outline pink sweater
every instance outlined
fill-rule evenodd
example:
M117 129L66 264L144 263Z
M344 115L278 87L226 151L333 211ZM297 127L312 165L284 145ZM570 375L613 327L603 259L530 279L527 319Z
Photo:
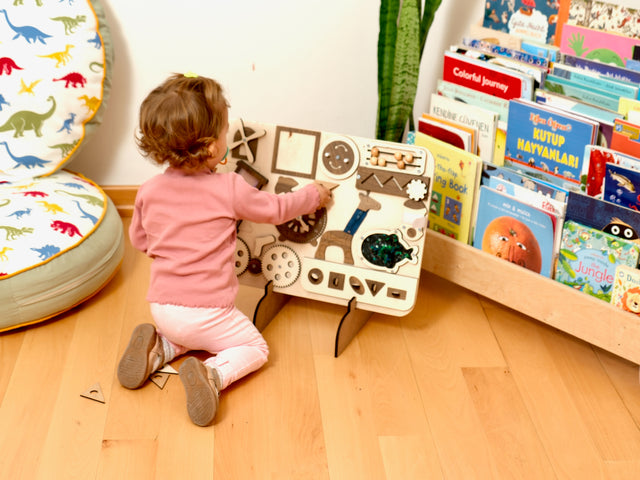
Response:
M260 223L281 224L297 216L314 212L319 204L319 194L312 184L295 192L278 195L258 190L247 183L240 175L233 173L209 173L187 174L170 167L165 172L150 179L141 186L137 195L129 232L132 245L152 258L149 288L147 298L148 302L196 307L225 307L234 303L238 290L238 281L234 272L236 221L240 219Z

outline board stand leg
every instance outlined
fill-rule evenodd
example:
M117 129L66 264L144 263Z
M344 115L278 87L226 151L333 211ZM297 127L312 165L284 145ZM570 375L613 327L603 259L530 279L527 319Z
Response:
M253 322L257 329L261 332L266 328L271 321L285 305L291 297L285 294L273 291L273 282L269 281L265 287L265 293L258 302L255 308Z
M334 354L336 358L341 354L373 314L373 312L365 310L357 309L356 304L356 298L352 297L347 306L347 311L341 320L336 333L335 346L335 352Z

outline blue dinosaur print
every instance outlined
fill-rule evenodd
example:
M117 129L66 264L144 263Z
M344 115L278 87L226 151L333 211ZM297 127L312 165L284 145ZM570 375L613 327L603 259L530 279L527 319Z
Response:
M93 44L95 44L94 45L96 49L100 49L102 46L102 41L98 33L96 33L93 39L88 40L88 43Z
M38 248L31 248L31 250L38 253L41 260L45 260L55 255L60 252L60 248L53 245L47 244L42 247Z
M71 133L71 128L74 123L76 115L75 113L70 113L69 117L64 121L62 127L56 132L58 133L64 130L67 133Z
M46 163L50 163L50 161L44 160L38 157L31 155L21 157L17 157L13 155L9 149L8 143L4 141L0 143L0 145L4 145L9 155L16 163L15 169L21 166L23 166L29 169L36 167L44 167Z
M3 105L10 106L10 103L6 101L2 94L0 94L0 111L2 111L3 107Z
M98 221L98 218L91 214L90 214L84 210L83 209L81 205L77 200L73 200L76 204L78 208L82 213L82 218L85 218L91 221L94 226Z
M31 209L29 208L27 208L23 210L17 210L7 216L14 216L18 219L20 219L25 215L30 215L31 213Z
M22 37L29 43L33 43L40 42L46 45L46 39L53 37L32 26L16 26L12 24L5 9L0 9L0 13L4 14L6 21L9 26L16 34L13 38L13 40Z
M86 190L86 187L83 185L73 182L66 182L64 183L60 183L60 185L70 188L78 190Z

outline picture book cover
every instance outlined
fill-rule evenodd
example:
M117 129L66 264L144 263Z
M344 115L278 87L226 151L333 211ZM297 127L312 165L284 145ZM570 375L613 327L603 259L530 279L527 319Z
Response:
M603 63L613 64L624 69L626 59L633 58L633 51L636 46L640 45L640 39L592 28L575 25L567 24L563 26L560 48L561 53L586 58L592 60L597 60Z
M582 84L579 84L571 80L550 74L551 75L547 75L544 88L549 91L576 98L589 104L614 111L617 109L620 96L603 90L599 90Z
M619 265L615 271L613 288L612 289L610 303L616 307L640 316L640 270L624 265Z
M547 2L528 0L513 0L506 2L502 0L486 0L485 5L485 10L483 22L483 26L493 30L502 31L521 38L545 44L549 44L554 42L558 12L560 6L560 2Z
M483 167L481 184L489 186L494 177L500 180L504 180L523 187L534 192L540 193L553 199L560 202L565 203L568 195L568 190L548 182L530 176L512 169L484 163Z
M605 301L610 302L617 267L621 265L632 267L637 266L640 253L640 247L635 243L584 225L568 219L564 224L555 274L556 280Z
M550 195L546 195L539 191L535 191L513 182L493 176L489 179L488 186L496 191L504 193L538 209L551 213L559 218L563 218L566 205L564 201L556 200Z
M557 220L555 216L524 203L515 198L502 193L483 185L480 189L473 241L473 246L500 258L551 278L553 272L555 232Z
M572 0L569 2L565 2L568 6L568 13L565 23L587 27L604 31L616 32L625 36L640 39L640 10L618 3L613 0L606 1L590 0Z
M597 134L597 124L558 109L553 109L544 105L524 100L512 100L510 104L505 157L505 166L514 166L533 176L544 179L564 187L567 185L579 189L582 183L586 183L588 168L584 161L584 145L593 144Z
M606 76L616 79L637 84L640 83L640 71L635 71L630 69L607 63L594 59L574 55L564 54L562 57L562 62L568 65L576 67L588 71L600 73Z
M629 208L583 194L570 191L567 200L567 204L565 212L565 219L574 221L583 225L594 228L640 245L640 212Z
M591 72L560 63L554 63L551 73L559 77L572 81L577 84L586 86L607 92L612 92L612 96L623 97L627 97L635 99L638 97L639 85L611 78L599 73Z
M454 83L487 93L508 100L514 98L532 98L534 89L534 81L531 76L514 71L507 68L451 51L444 51L442 79Z
M611 163L606 164L606 173L603 188L603 200L614 203L631 209L640 210L640 171Z
M436 89L437 93L464 103L486 109L498 113L498 120L506 122L508 119L508 111L509 101L505 99L496 97L483 92L450 82L438 78Z
M463 150L476 154L477 150L477 130L462 124L431 115L427 114L423 114L418 120L418 131L426 135L428 135L443 141Z
M640 100L623 97L620 97L619 103L617 111L626 119L636 124L640 124Z
M479 156L461 150L430 136L416 132L415 144L426 148L433 155L435 165L428 219L429 228L433 230L468 244L471 240L472 220L474 216L476 194L479 185L482 162Z
M494 158L494 153L498 115L496 112L479 107L470 105L448 97L432 93L430 99L430 105L429 114L444 119L462 124L475 129L478 131L477 147L477 153L483 161L493 162Z
M622 119L617 119L614 123L614 127L611 142L611 148L625 154L640 158L640 125L637 125Z
M610 163L623 166L634 169L640 169L640 160L634 157L609 148L597 145L586 145L584 154L585 162L588 162L588 173L585 193L590 196L595 197L600 197L602 193L604 181L606 174L606 166Z

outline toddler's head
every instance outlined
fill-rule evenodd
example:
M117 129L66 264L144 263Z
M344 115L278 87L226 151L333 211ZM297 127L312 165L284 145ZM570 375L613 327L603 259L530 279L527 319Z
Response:
M149 93L140 107L139 132L136 138L137 143L143 154L158 164L164 164L183 169L198 169L206 163L210 155L209 146L218 139L223 132L227 121L228 102L224 96L222 88L215 80L204 77L188 77L181 74L174 74L162 84Z

